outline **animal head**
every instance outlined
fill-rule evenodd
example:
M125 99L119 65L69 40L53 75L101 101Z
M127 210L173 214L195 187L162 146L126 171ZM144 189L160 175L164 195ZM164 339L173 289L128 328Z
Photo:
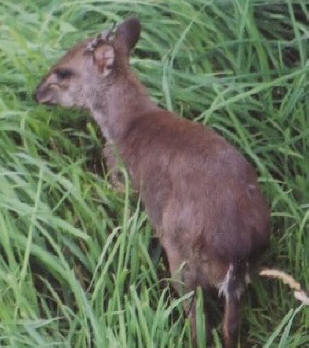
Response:
M69 50L50 70L37 87L34 97L38 103L71 107L75 106L85 108L91 108L91 103L94 96L110 85L121 75L125 74L128 69L129 56L130 52L138 41L140 33L140 23L138 19L134 18L130 18L122 23L114 30L105 31L93 38L87 39L79 43Z

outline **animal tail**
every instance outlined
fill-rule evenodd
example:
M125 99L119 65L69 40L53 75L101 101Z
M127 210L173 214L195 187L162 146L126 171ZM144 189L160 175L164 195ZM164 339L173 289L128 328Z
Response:
M298 282L290 275L283 271L277 269L265 268L264 268L259 271L259 275L264 277L273 278L281 280L284 284L287 284L290 288L290 289L294 290L294 297L305 305L309 305L309 299L308 292L303 289L302 288L299 282Z

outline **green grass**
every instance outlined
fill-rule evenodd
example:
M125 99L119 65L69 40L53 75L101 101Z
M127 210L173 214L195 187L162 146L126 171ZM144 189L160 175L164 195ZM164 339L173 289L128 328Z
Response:
M280 268L294 275L305 288L309 289L309 97L309 14L309 1L229 0L174 0L64 1L0 0L0 302L0 347L189 347L190 329L181 309L184 298L178 299L170 288L170 280L158 247L153 246L151 227L138 201L132 196L128 185L124 194L113 192L104 169L101 149L103 141L95 125L85 113L60 109L50 109L35 104L31 97L33 90L52 63L76 41L109 27L112 23L134 13L140 18L144 29L131 63L154 99L163 106L197 122L210 125L237 147L257 168L261 185L272 207L273 232L271 246L264 259L264 264ZM286 286L272 280L256 279L244 299L241 335L242 347L309 347L309 310L298 303ZM221 327L219 323L213 332L215 345L220 348ZM198 340L203 347L206 335L199 329ZM203 312L198 310L198 327L202 328ZM198 303L204 301L199 294Z

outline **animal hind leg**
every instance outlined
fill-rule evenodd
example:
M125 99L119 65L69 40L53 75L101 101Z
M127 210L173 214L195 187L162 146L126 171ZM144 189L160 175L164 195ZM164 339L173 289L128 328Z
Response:
M225 299L224 319L223 323L224 343L224 348L232 348L236 347L239 325L239 320L240 302L242 294L244 290L245 276L245 268L239 264L231 263L229 266L229 268L224 280L220 288L219 293L224 295Z

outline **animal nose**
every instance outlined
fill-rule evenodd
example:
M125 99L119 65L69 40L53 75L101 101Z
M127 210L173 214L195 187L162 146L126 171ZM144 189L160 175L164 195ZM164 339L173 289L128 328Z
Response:
M38 102L36 103L41 103L42 101L43 92L41 86L38 86L34 92L33 93L33 97L34 101Z
M34 100L38 103L43 103L45 104L49 102L50 97L47 89L43 86L39 86L33 94L33 96Z

